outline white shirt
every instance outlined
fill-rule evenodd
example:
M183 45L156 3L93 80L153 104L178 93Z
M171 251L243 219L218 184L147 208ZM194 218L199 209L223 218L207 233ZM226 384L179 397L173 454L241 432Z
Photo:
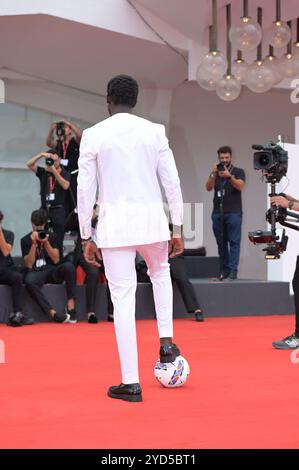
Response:
M173 155L165 135L165 129L163 125L157 124L128 113L117 113L83 132L80 148L78 184L78 212L81 237L87 240L91 235L91 227L92 209L97 197L100 202L100 206L96 237L97 245L102 248L138 245L153 243L170 239L167 217L165 213L162 195L159 183L159 178L164 188L169 207L172 224L181 226L183 222L183 203L179 179Z

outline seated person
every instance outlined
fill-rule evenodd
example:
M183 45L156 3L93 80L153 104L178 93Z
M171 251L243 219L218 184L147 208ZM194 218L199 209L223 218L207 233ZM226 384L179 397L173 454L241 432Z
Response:
M86 275L85 283L86 285L86 295L87 317L89 323L97 323L98 321L95 312L95 305L98 281L100 272L104 272L103 264L101 259L101 268L89 265L83 256L82 242L80 234L78 216L77 212L73 211L69 216L66 222L65 231L71 231L76 233L77 237L74 251L68 254L66 258L72 262L75 267L81 266ZM108 321L113 321L113 310L108 283L107 285ZM92 223L92 227L95 228L97 221L97 205L95 204L93 212Z
M25 286L32 297L38 304L45 314L50 315L53 320L59 323L77 323L75 307L75 296L76 276L75 269L72 263L68 262L60 264L60 254L56 234L45 232L45 228L47 221L47 213L43 209L39 209L32 212L31 216L32 232L24 236L21 240L21 247L24 263L28 270L24 280ZM42 286L46 283L62 283L65 281L67 300L67 307L65 312L60 314L54 309L42 292Z
M9 285L12 289L12 294L13 312L9 314L7 326L15 326L30 325L34 323L33 319L26 317L22 311L22 307L23 303L22 298L22 275L14 264L10 254L14 243L14 233L3 228L2 227L2 222L4 217L2 212L0 210L0 284Z
M184 256L182 255L175 258L169 258L170 269L170 273L172 281L175 281L181 294L184 304L188 313L194 313L195 320L200 322L204 321L204 319L202 311L197 300L194 288L189 279L187 274ZM145 262L139 253L137 253L136 260L136 264L137 278L138 282L151 282L147 274L147 267Z

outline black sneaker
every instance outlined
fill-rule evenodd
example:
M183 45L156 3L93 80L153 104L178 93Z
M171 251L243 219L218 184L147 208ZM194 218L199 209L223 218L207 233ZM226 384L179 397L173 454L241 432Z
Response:
M33 318L31 317L26 316L28 315L22 314L23 315L22 322L23 325L31 325L35 324L35 322Z
M16 312L18 313L13 313L9 314L8 323L7 321L7 326L17 327L19 326L23 326L23 314L20 312Z
M113 398L120 399L131 402L141 402L142 400L142 391L139 383L129 384L124 384L122 383L118 386L110 386L107 393L109 397Z
M159 356L161 364L162 363L174 362L175 358L180 355L180 351L176 344L171 343L173 344L168 344L161 346L160 347Z
M60 314L56 313L55 313L53 317L52 317L55 322L60 323L69 323L70 321L70 315L67 313Z
M228 272L224 272L220 274L219 279L221 281L228 278L230 274L229 270Z
M66 312L67 315L68 313L70 317L69 322L70 323L74 324L78 322L77 321L76 310L74 309L67 309Z
M204 320L203 314L202 311L198 311L196 312L195 310L194 314L195 316L195 320L199 322L203 322Z
M88 317L88 323L90 323L94 324L98 323L98 320L95 314L93 313L91 313Z
M236 280L237 278L237 272L235 271L233 271L229 273L228 279L231 280Z
M272 345L274 348L279 349L295 349L299 348L299 338L293 334L279 341L273 342Z

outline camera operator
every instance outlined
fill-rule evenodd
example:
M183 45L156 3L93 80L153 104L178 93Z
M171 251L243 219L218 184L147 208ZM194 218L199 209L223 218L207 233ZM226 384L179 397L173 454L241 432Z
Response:
M45 229L47 221L47 212L43 209L39 209L32 212L31 217L32 231L21 239L21 248L25 266L29 269L25 277L24 282L28 291L32 297L38 304L44 313L51 316L53 320L59 323L76 323L75 298L75 290L76 280L75 269L71 262L60 263L60 255L58 247L57 238L54 233L48 233ZM62 283L65 282L67 297L67 308L65 313L59 315L44 295L42 291L42 286L46 283Z
M277 349L294 349L299 348L299 256L297 256L297 261L295 271L292 282L293 289L294 293L295 313L295 331L292 335L288 336L281 340L272 343L273 347ZM289 195L285 195L285 197L281 196L275 196L271 197L271 204L287 209L294 211L299 212L299 201L293 197Z
M70 190L68 194L67 201L66 216L77 206L77 183L78 169L79 147L82 135L82 131L72 123L62 119L60 122L54 122L52 123L47 137L46 144L53 149L56 150L61 159L61 164L71 175ZM56 132L56 137L55 139L54 132Z
M39 154L35 156L26 163L28 168L36 174L40 181L41 207L47 211L48 215L48 219L51 224L53 231L57 235L60 252L62 253L64 234L64 226L66 214L65 207L67 191L69 189L71 176L60 164L60 159L55 150L49 150L48 152ZM37 165L37 161L42 158L45 158L45 168Z
M14 264L10 254L13 246L14 238L14 233L3 228L2 227L2 222L4 217L2 212L0 210L0 284L9 285L12 289L12 295L13 311L9 316L7 326L15 326L30 325L34 323L33 319L25 316L22 312L22 307L23 303L22 298L22 275Z
M218 250L221 262L220 280L227 278L233 280L237 278L237 273L239 261L241 237L242 209L241 193L245 184L245 171L232 165L232 149L228 146L222 146L217 150L219 163L214 166L206 184L207 191L214 189L213 210L212 214L213 230L218 246Z

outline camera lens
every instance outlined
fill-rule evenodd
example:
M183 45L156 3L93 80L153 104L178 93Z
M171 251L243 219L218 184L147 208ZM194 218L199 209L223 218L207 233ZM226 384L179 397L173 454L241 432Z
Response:
M268 165L270 161L269 156L266 154L262 154L259 159L259 163L261 167L264 167Z
M44 240L46 238L47 234L48 233L44 230L40 230L39 232L38 230L38 237L40 240Z
M50 156L48 159L47 157L45 161L47 166L52 166L54 165L54 161Z

